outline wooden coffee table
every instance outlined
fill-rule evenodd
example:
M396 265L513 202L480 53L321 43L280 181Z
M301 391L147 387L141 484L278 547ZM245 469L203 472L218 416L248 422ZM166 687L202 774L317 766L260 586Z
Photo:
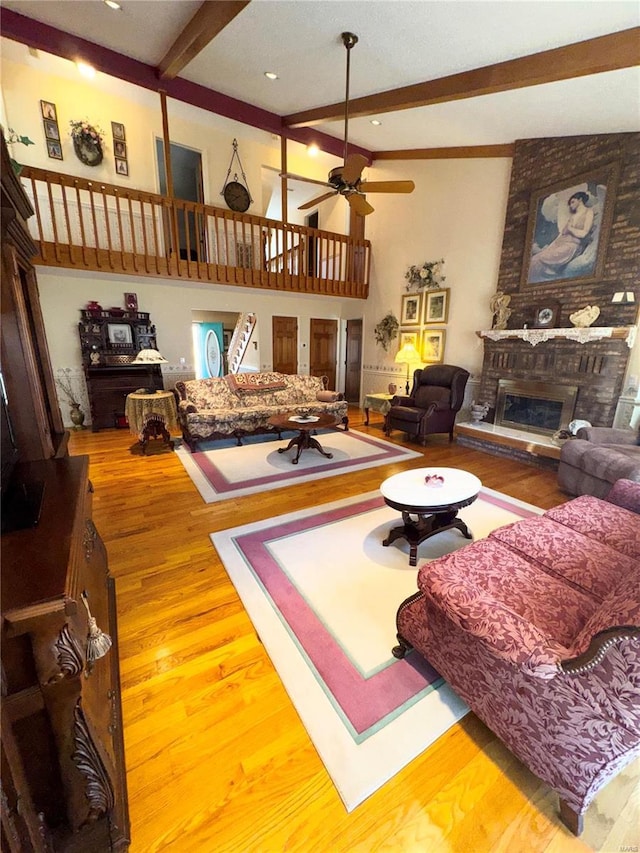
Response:
M474 502L482 485L476 476L458 468L415 468L395 475L382 482L380 489L386 504L402 513L403 524L393 528L382 544L388 546L399 538L405 538L410 546L409 566L417 566L417 548L424 540L449 529L457 529L468 539L474 538L466 525L457 515L458 510Z
M277 453L285 453L293 447L297 447L297 453L291 464L297 464L303 450L315 449L328 459L333 458L333 454L324 451L318 440L312 436L312 432L318 429L333 427L339 423L339 419L333 415L324 413L312 416L310 420L291 420L299 417L294 411L269 417L268 423L279 431L284 430L298 430L298 435L291 439L286 448L279 448Z

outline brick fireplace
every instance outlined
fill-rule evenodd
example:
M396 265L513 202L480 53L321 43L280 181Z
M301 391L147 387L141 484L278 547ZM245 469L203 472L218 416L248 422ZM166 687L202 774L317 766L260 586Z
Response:
M572 418L587 420L596 426L612 426L622 389L637 317L640 277L640 133L625 133L548 139L521 140L516 143L509 193L497 290L511 296L508 330L531 330L540 307L553 304L557 310L554 327L559 333L547 340L526 339L525 334L495 339L484 337L484 360L476 401L490 405L486 421L495 422L500 380L543 383L566 390L575 389L575 403ZM526 284L523 275L531 201L541 189L559 184L569 178L606 167L614 168L617 177L610 229L603 247L604 256L597 278ZM580 341L564 335L559 329L574 330L568 316L587 306L598 306L600 314L593 326L614 329L609 337ZM614 292L631 290L636 296L635 304L613 303Z

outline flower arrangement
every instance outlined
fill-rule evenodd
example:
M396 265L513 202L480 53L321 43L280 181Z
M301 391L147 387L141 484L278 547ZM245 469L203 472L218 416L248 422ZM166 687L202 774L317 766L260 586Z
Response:
M444 258L434 261L426 261L420 266L411 265L405 273L405 278L407 281L407 291L411 291L415 289L439 289L446 278L442 273L442 266L444 263Z
M376 343L381 345L386 351L391 341L397 337L400 324L398 320L392 313L388 313L374 328L374 332Z
M90 124L87 118L84 120L70 120L70 134L73 140L81 141L87 143L97 145L101 145L103 141L104 131L99 127Z

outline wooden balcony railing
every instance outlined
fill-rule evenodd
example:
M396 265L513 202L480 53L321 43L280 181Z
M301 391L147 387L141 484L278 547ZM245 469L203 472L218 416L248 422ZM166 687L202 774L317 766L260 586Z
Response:
M368 241L218 208L25 166L19 177L36 212L29 222L30 231L39 251L33 262L42 265L124 274L140 275L341 297L367 298L370 261L370 245Z

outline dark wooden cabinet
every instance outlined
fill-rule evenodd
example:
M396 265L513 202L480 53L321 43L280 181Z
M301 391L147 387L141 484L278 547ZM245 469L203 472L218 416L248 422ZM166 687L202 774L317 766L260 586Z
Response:
M163 379L159 365L142 366L129 364L119 366L85 367L85 372L90 402L93 432L105 428L111 428L124 425L126 397L130 393L139 389L152 387L156 390L163 390Z
M124 851L129 845L129 833L118 658L118 637L114 581L109 575L105 548L92 520L88 457L65 458L22 464L16 472L22 482L39 481L45 485L42 512L38 526L11 532L2 536L2 656L3 678L2 726L2 849L12 851ZM83 592L97 626L111 637L112 645L105 655L92 662L87 662L88 613L81 596Z
M92 430L125 426L125 405L127 395L143 387L163 390L163 378L159 365L141 365L133 364L134 359L141 350L157 348L155 326L151 323L149 313L122 311L117 314L99 309L83 309L79 329L82 357L91 411Z

